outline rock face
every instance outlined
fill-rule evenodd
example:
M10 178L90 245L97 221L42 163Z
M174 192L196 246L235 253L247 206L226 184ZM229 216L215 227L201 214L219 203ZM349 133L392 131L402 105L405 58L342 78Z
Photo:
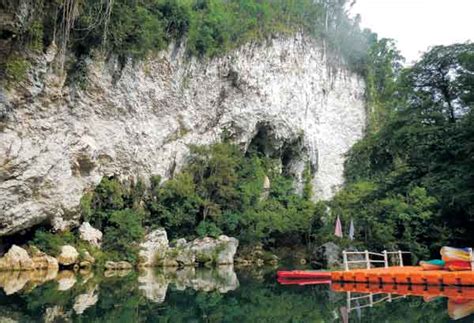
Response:
M329 199L343 182L344 153L362 136L365 126L364 81L343 66L327 63L338 59L326 57L319 43L314 39L299 34L272 39L263 44L250 43L221 57L210 60L188 59L183 48L173 45L151 59L133 64L129 61L121 70L116 59L86 62L85 87L65 84L64 79L52 74L52 60L56 50L52 45L43 56L36 58L26 80L11 89L1 91L0 112L0 236L14 233L40 223L51 223L57 228L78 225L80 199L85 191L97 185L103 176L116 175L124 180L137 175L147 179L151 175L161 175L167 179L184 164L189 151L189 144L209 144L220 140L223 130L227 129L235 142L246 148L255 137L264 138L266 152L285 157L285 168L294 175L300 190L304 168L308 161L314 171L313 185L317 199Z
M163 258L158 258L157 264L164 267L191 266L195 265L196 263L205 264L208 266L215 265L228 265L234 263L234 256L237 250L238 244L238 240L234 238L222 235L217 239L207 237L195 239L194 241L188 242L183 239L178 240L175 247L169 248Z
M196 261L202 263L212 262L218 265L226 265L234 263L234 256L237 250L238 244L238 240L234 238L228 237L224 235L220 235L218 239L214 239L207 237L201 239L197 239L192 242L191 249L194 253L196 258Z
M184 239L178 239L174 244L174 246L170 247L165 229L160 228L146 235L144 242L139 245L141 249L139 253L140 258L139 267L151 267L155 266L168 267L194 266L197 262L210 265L225 265L234 263L234 256L237 250L238 244L238 240L234 238L223 235L219 236L218 239L207 237L188 242Z
M78 263L79 258L79 254L76 249L73 246L67 245L61 247L61 251L60 254L57 259L60 265L69 266Z
M148 267L155 266L158 258L163 258L168 248L168 240L166 230L162 228L153 231L145 236L144 242L140 244L140 250L139 254L140 260L140 265L144 267Z
M100 247L103 235L101 231L93 227L87 222L83 222L79 228L79 238L95 246Z

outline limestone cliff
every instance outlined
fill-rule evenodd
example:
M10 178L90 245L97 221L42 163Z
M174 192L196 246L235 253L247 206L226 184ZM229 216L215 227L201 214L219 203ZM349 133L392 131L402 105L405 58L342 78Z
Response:
M146 178L155 173L167 177L178 170L187 158L189 144L207 144L220 140L223 129L227 129L233 139L245 149L255 137L264 137L266 151L280 154L287 169L296 176L297 184L307 160L312 164L315 195L318 199L329 199L343 182L344 153L362 136L365 127L364 84L362 79L345 68L329 66L320 45L311 38L300 35L276 38L264 44L249 44L222 57L206 61L187 58L182 47L174 45L142 63L127 63L121 70L116 60L89 60L86 65L86 79L82 86L77 84L65 85L64 80L54 75L50 66L57 52L53 44L35 63L29 72L27 80L0 94L0 235L8 235L41 223L50 222L58 228L78 220L78 204L83 193L98 184L103 176L116 175L126 179L136 175Z

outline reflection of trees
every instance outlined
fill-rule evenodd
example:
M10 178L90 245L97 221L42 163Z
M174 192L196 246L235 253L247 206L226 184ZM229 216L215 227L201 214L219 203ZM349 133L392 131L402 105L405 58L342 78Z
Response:
M78 275L76 284L66 291L58 291L58 283L53 280L32 289L26 287L31 286L28 282L20 293L8 296L0 295L0 316L5 317L16 318L20 321L39 321L47 319L63 319L82 322L101 322L105 321L124 322L160 321L167 322L194 321L219 322L338 322L340 313L339 307L346 305L345 293L333 293L325 286L280 286L274 280L272 273L265 274L263 280L256 280L250 275L239 275L239 281L233 271L228 269L208 270L189 268L185 271L146 271L142 273L132 272L123 277L115 276L107 278ZM408 298L366 309L361 312L360 322L399 321L439 322L448 320L446 309L446 301L441 299L428 303L423 302L421 298ZM357 315L351 315L351 320L357 320Z

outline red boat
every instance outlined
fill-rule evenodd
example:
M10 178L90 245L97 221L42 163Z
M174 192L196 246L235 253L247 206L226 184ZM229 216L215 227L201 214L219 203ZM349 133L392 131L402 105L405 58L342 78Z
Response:
M331 284L332 280L322 279L290 279L278 278L278 282L282 285L298 285L302 286L307 285L316 285L327 284Z
M298 270L294 270L292 271L278 271L277 273L277 277L279 278L290 279L321 279L330 280L331 278L331 272L325 271L310 271Z

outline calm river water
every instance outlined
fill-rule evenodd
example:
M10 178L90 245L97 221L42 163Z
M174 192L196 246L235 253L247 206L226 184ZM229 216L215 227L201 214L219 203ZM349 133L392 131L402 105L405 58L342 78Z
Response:
M0 322L200 322L429 322L448 322L454 319L458 322L473 322L474 300L459 297L453 298L430 296L420 297L408 296L399 298L394 294L378 293L377 289L371 294L356 293L347 285L330 285L282 286L275 280L275 269L255 271L235 271L230 267L211 270L190 268L178 271L166 271L152 270L141 272L130 271L98 273L49 272L23 273L0 273Z

